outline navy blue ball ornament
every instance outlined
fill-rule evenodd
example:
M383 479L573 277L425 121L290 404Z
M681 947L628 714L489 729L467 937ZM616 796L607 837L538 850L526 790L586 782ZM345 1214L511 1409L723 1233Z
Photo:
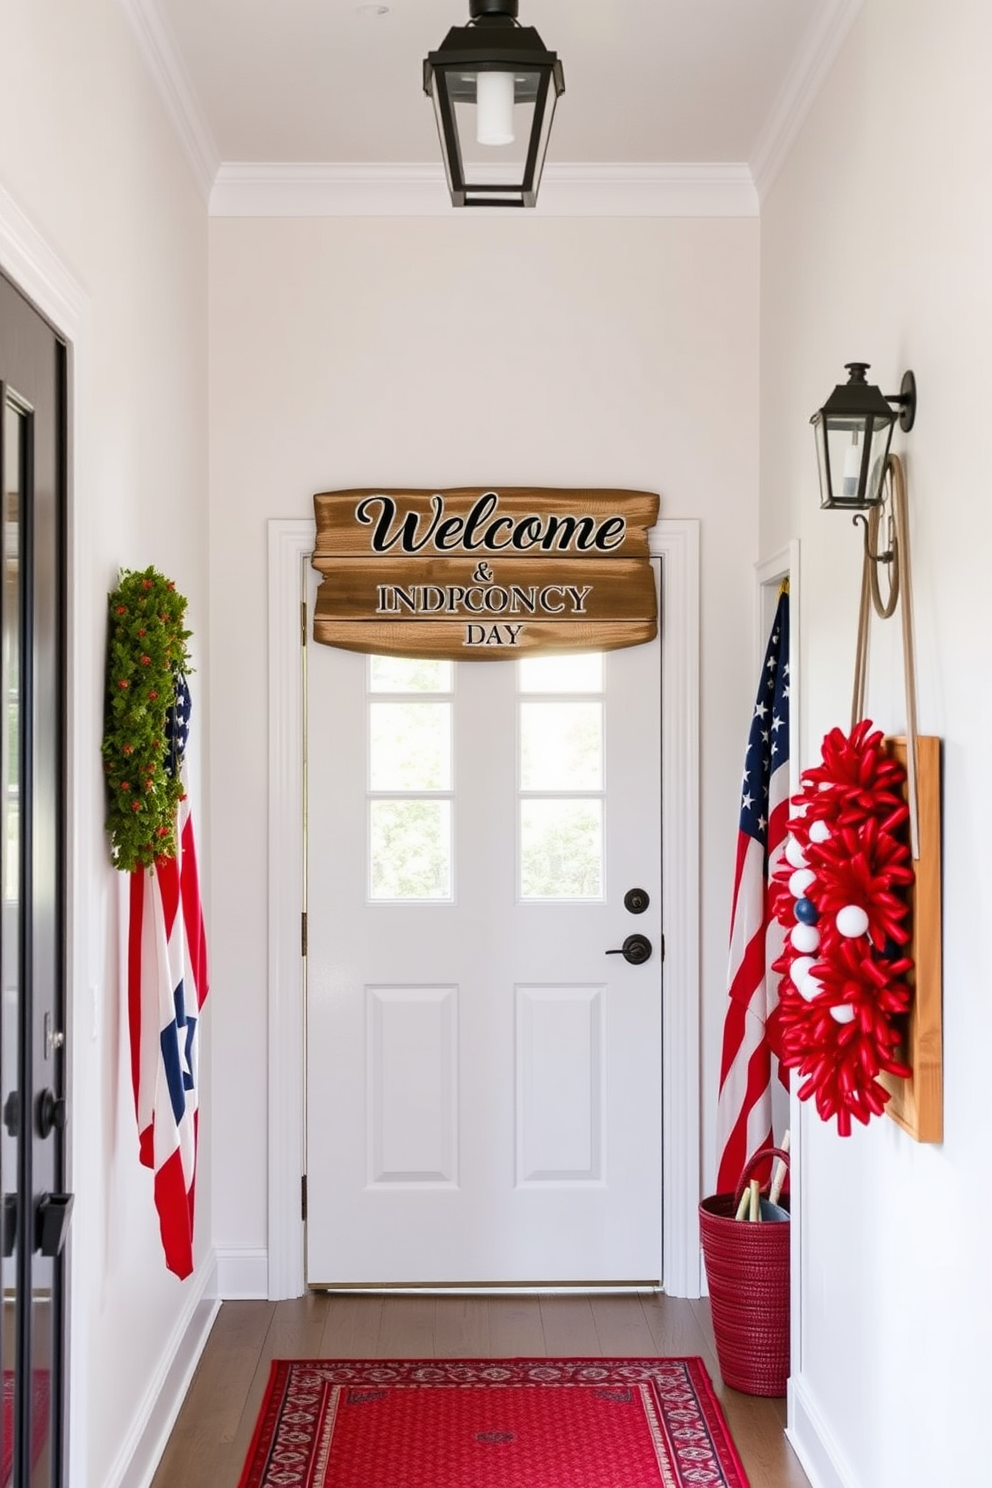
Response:
M795 901L795 917L799 922L809 925L815 925L819 918L819 913L815 905L809 898L804 896Z

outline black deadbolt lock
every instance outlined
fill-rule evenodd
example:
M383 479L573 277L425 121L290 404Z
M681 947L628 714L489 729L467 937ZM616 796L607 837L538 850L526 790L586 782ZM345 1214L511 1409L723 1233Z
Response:
M650 903L650 897L646 890L639 888L631 888L624 896L624 906L631 914L640 914L646 911Z

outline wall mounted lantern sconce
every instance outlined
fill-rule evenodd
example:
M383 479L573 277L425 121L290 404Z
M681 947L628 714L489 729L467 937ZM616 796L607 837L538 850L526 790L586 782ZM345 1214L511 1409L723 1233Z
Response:
M518 0L470 0L470 24L452 28L439 48L429 53L423 64L423 89L433 100L451 200L455 207L482 206L533 207L536 203L556 102L564 90L563 68L555 52L547 50L535 28L518 25Z
M853 362L845 365L850 375L847 384L837 386L822 408L812 416L819 463L821 507L866 510L881 500L884 470L896 421L905 432L913 427L916 408L916 386L913 371L905 372L899 394L886 396L866 379L869 363Z
M850 381L836 387L824 405L811 418L816 442L822 507L870 514L854 516L854 521L863 525L871 592L876 612L884 619L893 613L898 597L900 577L899 546L901 537L906 548L909 536L900 532L905 523L904 498L902 513L893 487L905 486L901 466L889 452L896 422L904 432L914 426L917 403L916 379L912 370L904 373L899 394L883 395L878 387L867 383L868 363L854 362L845 365ZM889 576L889 597L883 601L878 578L879 565L885 565ZM879 534L884 526L885 546L880 546Z

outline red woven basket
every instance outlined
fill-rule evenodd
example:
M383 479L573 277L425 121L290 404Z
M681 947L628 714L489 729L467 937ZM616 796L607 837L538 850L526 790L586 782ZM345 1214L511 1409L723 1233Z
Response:
M790 1222L750 1223L733 1217L755 1166L775 1155L788 1162L788 1154L780 1148L765 1148L754 1155L745 1166L735 1195L719 1194L703 1200L699 1206L700 1230L719 1365L725 1384L744 1393L761 1396L785 1396L790 1364Z

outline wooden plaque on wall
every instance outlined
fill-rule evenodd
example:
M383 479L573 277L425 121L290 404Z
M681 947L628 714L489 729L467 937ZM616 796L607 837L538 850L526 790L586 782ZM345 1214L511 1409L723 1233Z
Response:
M936 1143L942 1141L942 926L941 903L941 767L940 738L932 736L917 736L916 761L920 858L914 862L915 880L911 893L912 937L909 952L914 962L912 1003L906 1022L903 1055L913 1074L906 1079L882 1073L879 1078L890 1094L885 1111L918 1142ZM907 754L906 739L900 737L886 739L887 748L905 769Z
M314 638L319 642L355 651L461 660L499 660L514 655L578 649L613 649L651 641L657 633L657 598L649 557L648 530L658 518L659 496L625 489L480 488L400 491L365 488L319 493L314 498L317 531L312 565L322 576L315 607Z

